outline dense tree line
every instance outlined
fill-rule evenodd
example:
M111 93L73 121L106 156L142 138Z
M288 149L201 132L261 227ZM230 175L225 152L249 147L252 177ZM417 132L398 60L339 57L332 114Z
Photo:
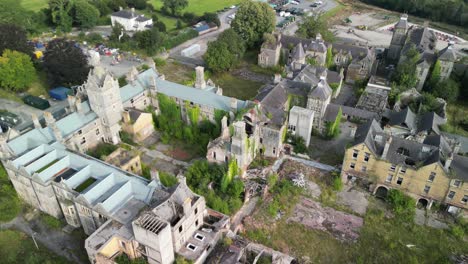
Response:
M412 1L404 0L362 0L363 2L379 6L384 8L401 12L406 12L410 14L430 19L434 21L438 21L460 26L467 27L468 25L468 0L416 0Z
M244 54L246 50L246 46L244 41L233 29L229 29L221 33L218 39L215 41L208 43L208 47L207 51L205 55L205 61L208 67L215 72L220 72L225 71L231 69L239 63Z

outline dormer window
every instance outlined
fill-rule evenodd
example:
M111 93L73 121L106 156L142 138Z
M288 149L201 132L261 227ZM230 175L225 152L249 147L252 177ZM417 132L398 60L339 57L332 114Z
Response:
M196 239L200 241L203 241L205 238L206 237L198 233L196 233L194 237Z

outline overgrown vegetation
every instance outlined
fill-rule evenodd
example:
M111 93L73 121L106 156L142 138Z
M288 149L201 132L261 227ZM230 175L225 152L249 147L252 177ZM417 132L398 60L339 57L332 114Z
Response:
M159 173L159 177L161 182L164 186L169 188L176 185L178 182L177 178L175 176L165 172L160 171Z
M412 223L414 219L415 213L415 200L405 194L399 190L395 189L388 190L386 201L387 200L391 207L396 219L401 220L402 223Z
M185 104L185 108L187 113L187 117L190 121L189 125L186 124L182 118L180 108L172 99L162 94L158 94L160 111L160 115L155 116L155 128L162 132L161 139L164 144L174 139L182 140L186 143L191 144L197 153L206 154L206 147L210 139L216 138L220 133L220 121L225 113L221 111L217 111L215 114L215 124L201 116L199 107L188 103Z
M0 222L7 222L13 219L20 213L22 206L21 202L14 188L8 178L7 173L2 164L0 162L0 218Z
M293 135L289 133L287 133L287 142L294 146L294 152L297 153L302 154L307 153L308 148L307 147L305 143L305 141L303 137L297 135Z
M96 146L94 149L88 150L87 154L95 158L103 160L110 154L115 151L118 147L118 146L109 143L105 143L103 142Z
M326 123L326 137L330 139L332 139L338 137L341 131L340 132L340 127L342 115L342 108L340 107L338 112L336 116L334 121Z
M269 204L267 209L270 216L275 217L278 213L280 211L284 212L288 210L292 210L294 204L298 201L298 197L302 190L300 187L294 186L292 182L288 179L282 179L278 181L276 176L270 176L275 178L269 178L269 184L274 183L272 187L270 187L270 192L273 197L273 201Z
M244 191L244 185L241 180L234 176L238 174L236 162L231 162L228 167L216 164L210 164L204 160L199 160L189 167L186 174L188 185L193 191L204 196L208 207L226 214L233 214L243 205L242 194Z

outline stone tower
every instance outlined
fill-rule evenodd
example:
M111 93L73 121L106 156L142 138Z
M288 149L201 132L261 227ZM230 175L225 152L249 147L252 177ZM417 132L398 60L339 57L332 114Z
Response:
M198 66L195 68L196 74L195 88L201 89L205 89L206 87L206 83L204 73L204 67L200 66Z
M116 144L120 142L120 138L119 134L121 127L119 123L122 117L123 106L121 100L118 81L112 77L110 73L106 72L100 65L90 71L87 81L83 85L85 91L86 91L91 109L97 114L101 122L103 128L104 140L110 143Z
M308 94L307 109L314 111L313 128L321 132L323 131L324 127L324 122L323 118L328 105L330 102L333 91L328 84L326 80L326 76L324 73L320 78L319 83L314 87L312 87L310 93Z
M453 69L454 63L457 59L457 57L455 51L453 47L455 42L451 41L450 41L448 45L445 49L441 50L439 54L440 54L438 58L440 62L440 77L442 80L446 79L451 76L450 75Z
M231 153L233 157L237 160L237 164L239 168L243 169L247 167L248 163L248 155L247 142L248 138L247 134L245 130L246 129L246 125L244 121L238 121L233 123L234 131L234 133L231 139L232 140L231 147Z
M397 61L400 55L400 53L405 43L408 30L408 15L404 14L403 14L400 19L398 23L395 25L393 34L392 38L388 52L387 57L390 60Z

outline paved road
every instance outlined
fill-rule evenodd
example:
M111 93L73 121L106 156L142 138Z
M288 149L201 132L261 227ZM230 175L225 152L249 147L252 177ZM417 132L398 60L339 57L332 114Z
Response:
M312 9L311 11L315 14L323 12L326 12L332 9L337 6L336 2L333 0L324 0L322 5L321 5L316 8L311 8L310 5L311 4L316 1L306 1L304 0L301 4L296 6L292 5L289 5L292 7L296 7L306 9ZM280 30L283 34L288 35L294 35L298 28L299 23L302 21L302 17L298 16L295 22L294 22L290 24L286 27L284 29Z

